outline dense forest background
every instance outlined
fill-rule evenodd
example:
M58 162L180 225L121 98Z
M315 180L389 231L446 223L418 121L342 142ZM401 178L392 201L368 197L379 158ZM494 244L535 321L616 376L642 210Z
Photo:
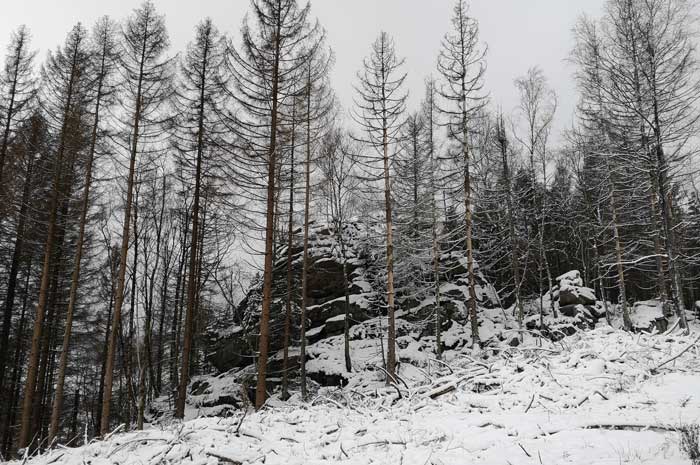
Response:
M77 23L42 63L32 49L30 29L21 25L11 36L0 78L0 449L5 457L24 447L81 441L110 432L118 424L142 429L150 401L165 396L178 418L183 416L190 377L208 370L204 340L208 327L241 323L238 306L252 284L261 284L256 406L264 404L273 294L300 292L300 308L286 307L288 326L299 320L300 341L291 341L287 330L284 345L301 345L303 378L308 278L309 228L316 223L333 228L344 258L347 225L364 224L364 245L382 256L384 266L378 278L386 296L379 305L387 318L386 376L393 377L396 362L394 316L404 303L434 297L434 318L440 319L441 256L457 252L465 261L471 297L466 304L474 345L479 343L479 312L475 291L477 271L495 286L502 307L522 319L545 311L542 298L558 276L574 269L630 330L629 307L633 302L657 297L684 328L686 313L700 297L700 200L696 177L699 83L695 7L687 0L609 0L601 18L581 18L573 29L576 44L571 54L579 96L575 124L562 135L551 133L558 98L544 71L534 65L513 83L521 99L515 113L495 107L483 87L488 54L466 2L457 2L420 105L409 109L404 82L409 65L401 57L401 45L383 32L367 48L367 57L354 79L356 94L352 108L339 107L329 76L335 57L310 5L291 0L253 0L240 32L221 33L210 18L201 21L185 51L171 51L165 19L149 1L119 21L104 17L91 27ZM298 280L276 260L301 242L304 270ZM286 286L276 286L272 274L287 271Z

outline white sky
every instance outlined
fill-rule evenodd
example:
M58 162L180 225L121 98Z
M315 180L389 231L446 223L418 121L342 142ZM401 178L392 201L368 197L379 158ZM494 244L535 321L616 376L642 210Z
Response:
M572 46L571 29L580 13L599 15L605 0L471 0L471 14L480 21L482 40L489 45L486 85L491 95L491 102L509 113L518 104L513 80L535 64L541 66L559 96L559 109L555 132L570 126L576 99L571 66L564 62ZM433 72L441 38L448 29L453 0L312 0L312 14L318 17L328 32L329 41L336 54L336 65L333 75L333 84L344 108L352 106L354 77L373 40L382 28L394 36L398 53L406 58L407 84L411 93L411 105L416 106L422 97L424 78ZM0 19L0 49L4 54L11 31L21 24L26 24L32 31L34 48L40 51L39 58L43 60L47 51L62 43L68 30L79 20L90 28L99 16L106 14L122 20L141 0L22 0L4 3ZM172 42L171 54L182 50L192 36L195 23L209 15L223 32L238 38L238 29L250 0L154 0L158 10L165 15Z

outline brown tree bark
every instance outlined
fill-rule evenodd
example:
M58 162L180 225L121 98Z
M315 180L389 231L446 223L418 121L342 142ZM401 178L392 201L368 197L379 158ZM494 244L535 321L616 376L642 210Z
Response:
M296 102L293 102L292 107L291 128L291 132L290 189L288 220L287 257L286 293L283 350L282 389L281 397L285 400L289 398L288 381L289 383L289 347L291 336L292 312L292 290L293 280L292 269L293 247L293 231L294 223L293 219L294 211L294 192L295 186L294 182L295 170L296 128Z
M304 167L305 165L304 218L303 255L302 272L302 300L300 320L300 378L302 399L306 400L308 394L306 370L306 335L307 321L308 293L309 253L310 198L311 188L310 176L311 168L311 87L311 70L310 65L307 69L306 102L306 139L305 143L306 153Z
M66 311L64 333L55 391L48 437L48 445L52 446L58 430L60 417L63 401L64 386L72 328L73 316L77 298L77 293L79 284L87 218L92 180L94 158L100 119L100 112L103 95L103 88L107 63L106 64L108 50L102 50L101 65L98 77L93 124L87 161L85 169L85 182L82 195L78 237L74 260L74 268L72 272L68 306Z
M197 267L200 227L199 223L200 207L200 197L204 143L205 92L206 86L209 44L207 40L203 53L198 112L197 146L194 199L193 200L191 249L190 253L189 274L185 328L183 344L183 353L180 378L178 388L178 395L175 408L175 418L183 418L186 398L186 391L189 380L190 361L193 339L193 331L196 299L198 294L197 284L198 276Z
M276 34L273 40L274 54L274 61L272 69L271 92L271 109L270 134L267 167L268 174L267 187L264 267L263 280L263 294L260 324L258 374L256 390L255 408L260 409L265 402L267 396L266 387L266 380L270 333L269 331L270 311L272 296L272 285L275 209L275 196L276 190L275 181L277 150L278 112L279 98L280 42L281 23L282 19L277 17Z
M386 117L383 118L383 168L385 215L386 239L387 293L387 312L388 322L387 345L387 383L392 383L396 382L396 347L394 287L394 262L393 229L391 191L391 183L389 161L389 152L388 133Z
M50 281L50 272L52 268L59 202L59 197L64 175L64 156L66 148L67 134L69 116L73 106L75 87L78 76L78 45L73 52L71 74L67 83L66 96L62 117L62 124L59 143L54 171L53 182L49 210L48 227L45 246L38 300L35 317L22 406L21 426L18 444L20 448L28 447L31 437L31 426L32 410L37 382L37 376L41 339Z

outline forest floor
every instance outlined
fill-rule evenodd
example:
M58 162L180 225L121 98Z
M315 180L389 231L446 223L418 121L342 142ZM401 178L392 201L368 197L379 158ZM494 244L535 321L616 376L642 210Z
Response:
M470 352L454 358L425 382L363 392L335 389L323 389L310 403L270 401L270 406L258 412L238 413L228 418L204 418L158 426L139 432L119 433L78 448L58 448L27 460L30 465L164 464L168 463L213 464L318 465L324 464L441 465L489 464L499 465L552 464L692 464L681 448L681 428L700 422L700 338L697 326L689 336L676 332L669 335L630 334L604 326L588 332L581 332L556 343L524 344L485 358Z

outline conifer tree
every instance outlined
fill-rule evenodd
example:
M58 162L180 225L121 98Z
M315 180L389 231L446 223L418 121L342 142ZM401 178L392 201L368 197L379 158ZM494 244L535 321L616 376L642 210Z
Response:
M59 208L66 197L67 184L72 176L71 169L76 153L69 153L71 148L70 140L80 128L76 123L85 101L89 75L89 56L87 32L79 23L70 31L64 45L51 55L42 70L43 92L41 101L57 130L54 168L50 199L48 224L45 242L38 301L36 310L22 404L21 425L18 443L20 448L29 447L32 434L33 421L38 412L34 411L35 405L35 396L40 396L37 383L39 372L39 362L42 340L46 338L44 321L50 289L54 264L59 226Z
M474 257L472 238L473 221L472 176L471 172L473 163L470 131L474 130L475 122L471 120L477 117L487 101L483 91L483 81L486 68L485 60L486 50L479 42L479 26L476 20L468 15L468 7L465 1L458 0L453 9L452 23L452 31L445 35L438 59L438 71L443 81L438 93L444 101L439 107L446 120L443 124L448 128L448 137L459 145L458 157L456 161L462 174L464 207L465 233L465 246L469 284L469 317L471 321L472 343L479 344L479 336L477 316L477 297L475 292Z
M119 265L116 278L116 293L107 353L101 414L100 434L105 436L109 431L115 359L126 286L126 271L132 219L137 158L144 153L144 147L151 139L160 137L163 105L172 94L170 61L163 56L169 44L169 40L163 17L158 14L153 3L147 1L134 11L124 25L122 33L122 47L118 68L123 78L121 103L126 127L124 136L129 158L122 230Z
M0 73L0 126L0 184L5 188L4 174L7 163L7 151L17 127L31 115L31 101L35 94L35 84L33 74L33 61L37 53L30 50L30 32L26 26L21 26L11 36L4 65Z
M232 87L229 93L240 109L227 112L227 124L235 133L236 139L232 145L232 150L238 159L239 173L252 190L263 189L265 202L263 294L258 345L258 371L255 406L261 408L267 397L266 380L270 338L270 315L272 299L273 258L275 241L276 203L278 191L278 169L280 152L279 129L284 119L282 112L285 103L294 98L298 89L296 81L314 48L306 42L318 34L318 25L310 22L310 4L300 7L295 0L251 0L254 27L245 19L242 28L242 43L240 47L228 46L227 66L232 76ZM266 178L265 186L261 186L253 176L242 174L244 170Z
M226 84L224 74L224 41L210 19L206 19L197 26L195 39L189 46L181 66L180 88L177 94L177 112L175 123L179 133L176 144L177 148L184 154L194 156L194 186L192 214L190 259L188 276L187 299L181 373L179 379L175 416L181 419L184 415L187 385L189 381L190 357L192 346L195 306L197 291L198 266L200 234L202 183L204 164L215 150L215 144L221 130L218 119L225 103L223 89Z
M364 59L364 70L358 73L356 91L358 97L355 102L354 120L361 126L365 135L361 140L370 147L372 153L364 163L376 172L376 165L381 163L381 174L377 180L382 179L384 199L383 206L385 218L387 306L388 327L387 334L387 357L386 361L387 383L396 382L396 348L394 266L394 226L392 212L392 175L395 149L400 136L403 114L405 110L407 94L402 88L406 75L402 70L405 60L397 57L393 40L386 32L382 32L373 44L370 56Z

